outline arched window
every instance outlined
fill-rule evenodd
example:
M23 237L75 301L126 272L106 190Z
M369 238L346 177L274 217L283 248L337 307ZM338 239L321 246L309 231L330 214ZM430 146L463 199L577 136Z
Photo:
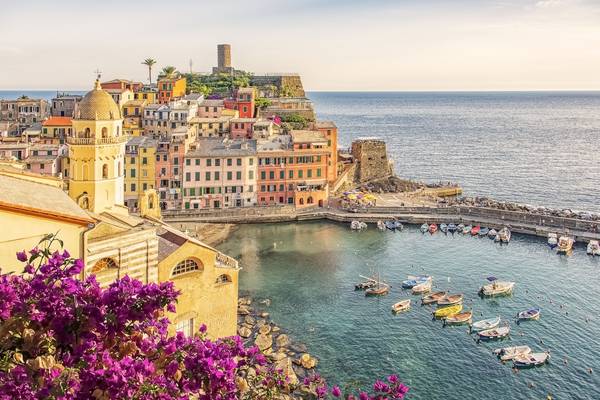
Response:
M84 138L90 138L91 136L90 128L85 128L84 134Z
M191 259L187 259L178 263L173 269L172 273L172 277L186 273L194 271L202 270L201 269L197 262Z
M107 138L108 136L108 131L106 127L103 127L101 131L102 138Z
M88 180L88 165L86 164L85 163L82 167L82 180Z
M313 200L312 196L309 196L307 200L308 205L309 204L313 204Z
M218 284L232 283L232 280L230 276L226 274L223 274L218 276L215 283Z
M304 199L302 198L300 198L299 203L301 205L305 204L304 203Z
M103 179L107 179L108 177L108 166L107 164L103 164L102 169L102 177Z
M104 270L112 268L118 268L118 266L116 262L111 258L103 258L96 262L96 263L93 267L91 272L93 273L91 274L96 274Z

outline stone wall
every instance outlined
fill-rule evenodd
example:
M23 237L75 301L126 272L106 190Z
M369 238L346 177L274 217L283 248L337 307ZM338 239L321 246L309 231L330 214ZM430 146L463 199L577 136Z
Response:
M387 155L386 142L380 139L370 138L366 139L358 139L352 143L351 152L357 165L355 176L355 182L362 183L388 177L392 175L392 167Z
M300 75L295 74L284 74L280 75L255 75L251 77L250 85L259 87L270 85L275 85L280 91L284 86L289 91L288 96L291 97L305 97L305 93Z

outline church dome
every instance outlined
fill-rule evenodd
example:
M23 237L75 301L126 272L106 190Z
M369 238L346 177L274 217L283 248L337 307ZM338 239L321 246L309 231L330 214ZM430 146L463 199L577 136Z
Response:
M122 118L120 109L109 93L101 88L99 80L96 80L94 89L86 94L78 105L75 117L75 119L86 120L117 120Z

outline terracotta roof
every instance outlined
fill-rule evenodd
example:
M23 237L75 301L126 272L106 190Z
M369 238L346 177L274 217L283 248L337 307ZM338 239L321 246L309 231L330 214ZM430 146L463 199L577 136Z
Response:
M66 117L52 116L42 123L42 126L71 126L72 124L72 120L70 117Z

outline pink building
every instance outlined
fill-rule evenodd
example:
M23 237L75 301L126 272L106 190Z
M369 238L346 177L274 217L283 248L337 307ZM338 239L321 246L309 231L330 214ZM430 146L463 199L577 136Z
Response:
M256 141L242 139L234 140L218 138L199 138L196 144L196 148L188 152L185 159L183 189L183 209L222 208L254 206L256 202L256 186L257 172Z
M225 108L223 100L215 99L217 100L208 99L201 102L198 107L197 116L201 118L216 118L220 117L223 110Z
M23 160L29 156L29 143L22 141L20 138L9 137L0 139L0 160Z
M59 176L62 171L62 163L67 155L67 145L51 144L35 144L30 147L29 156L24 160L28 171L44 175Z
M233 139L242 138L253 139L253 127L257 120L256 118L234 118L230 120L230 137Z

